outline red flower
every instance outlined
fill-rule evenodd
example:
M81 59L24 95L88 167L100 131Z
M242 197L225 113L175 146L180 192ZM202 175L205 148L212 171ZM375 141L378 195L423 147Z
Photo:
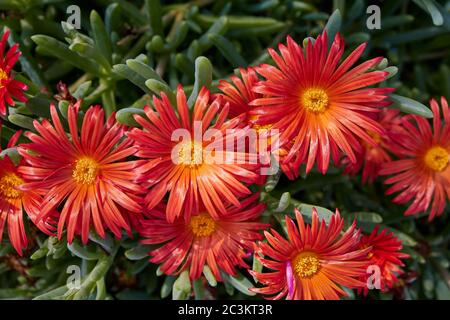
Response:
M328 49L326 32L318 37L314 43L310 41L304 50L288 36L287 46L279 44L280 55L270 48L269 52L278 67L265 64L256 69L266 79L254 87L254 91L264 96L249 103L257 107L249 113L255 116L254 123L258 125L266 125L271 124L273 129L279 129L281 136L280 141L286 145L293 143L284 161L289 162L298 157L294 162L297 168L303 163L306 163L306 172L310 171L316 161L320 172L324 173L328 170L330 155L337 164L341 152L347 155L352 162L356 162L356 154L362 149L358 137L367 144L376 145L375 141L367 132L368 130L380 135L383 135L383 128L374 120L369 115L379 111L381 107L390 104L385 101L386 94L392 92L392 88L373 88L369 86L383 81L389 73L381 71L367 71L382 61L382 57L372 59L350 69L364 51L366 44L362 44L339 65L339 61L344 52L344 44L339 34L335 38L332 47Z
M224 101L229 103L229 117L236 117L245 114L245 119L248 120L248 112L255 107L249 105L250 102L263 96L253 91L254 86L260 81L253 67L248 68L239 68L240 76L241 77L234 75L230 77L231 83L224 80L220 80L218 88L223 94Z
M447 101L442 96L441 100L443 121L441 117L439 105L434 99L430 102L433 115L433 129L427 120L422 117L414 115L403 116L402 123L406 134L399 135L396 139L397 147L394 151L401 159L384 164L380 172L381 175L393 175L384 182L393 185L385 192L389 194L401 192L392 200L396 203L404 204L413 201L405 212L405 215L413 215L430 210L429 220L442 214L450 195L450 115Z
M253 249L253 241L263 239L258 230L266 228L265 224L258 222L258 218L265 207L263 203L255 203L259 195L255 194L241 201L239 210L230 206L226 207L227 215L214 220L208 212L202 212L191 216L187 223L183 217L178 218L171 224L166 219L165 208L152 210L149 215L150 219L142 222L141 235L146 239L141 242L147 244L163 244L160 248L153 250L149 253L152 263L161 264L160 269L168 275L174 275L188 269L191 280L199 278L205 266L209 267L217 280L222 281L221 271L231 275L236 275L235 267L250 268L243 259L247 256L247 251Z
M397 277L402 275L404 272L401 267L405 266L401 259L409 258L409 255L401 252L402 246L402 242L391 232L385 229L378 233L378 225L373 230L370 235L363 235L360 240L361 248L372 247L367 257L371 265L375 265L379 267L381 276L379 284L382 292L386 292L394 286L399 280ZM364 294L367 295L368 291L368 286L364 286ZM363 277L363 282L367 282L368 274ZM373 284L377 284L375 280Z
M26 161L26 165L20 167L19 172L28 180L33 182L23 185L23 190L38 188L44 190L45 194L39 214L38 221L47 217L52 210L61 206L58 225L58 237L61 238L65 226L67 225L67 240L71 244L75 234L81 234L83 243L87 243L89 231L92 224L99 236L105 237L105 228L111 230L117 238L121 238L121 228L131 233L130 223L128 219L129 214L136 215L142 212L140 195L143 191L136 181L138 177L133 170L141 164L137 161L127 161L126 158L133 155L136 151L130 139L123 139L125 128L114 121L114 115L110 117L106 123L104 112L100 106L94 106L87 109L79 134L77 122L80 103L70 106L68 112L68 125L71 139L65 131L55 107L51 105L52 126L46 119L41 123L35 120L34 125L38 135L30 132L26 136L33 142L19 146L19 151Z
M385 108L379 115L379 119L378 121L385 130L385 134L381 135L372 132L368 132L376 142L375 146L362 142L362 152L357 154L356 155L357 162L352 162L346 157L342 160L342 164L345 166L344 173L352 175L355 175L362 170L362 179L363 183L367 182L372 183L379 175L379 171L383 163L386 163L392 160L390 152L393 147L393 139L395 142L395 136L403 130L401 124L401 119L399 115L399 111Z
M256 115L251 116L250 111L256 108L250 105L251 102L264 96L254 91L254 87L258 84L259 79L253 67L248 68L240 68L240 77L234 75L230 77L231 83L222 79L217 87L223 92L219 95L223 96L224 101L229 103L230 110L229 115L231 117L243 116L245 120L244 125L249 125L256 130L262 139L267 139L267 149L270 150L270 144L274 138L275 135L269 131L264 132L261 130L270 130L273 126L270 124L261 126L254 123L257 117ZM289 151L286 149L292 147L292 143L287 147L286 146L272 152L278 155L281 168L284 173L292 180L298 177L299 173L296 164L299 160L297 156L288 162L284 160ZM263 184L267 176L261 176L261 181Z
M154 97L153 101L154 107L147 106L144 110L148 119L138 116L134 118L142 126L143 130L135 128L128 135L134 140L138 149L137 156L147 160L147 164L142 167L144 181L149 190L145 200L149 209L155 208L163 199L166 193L170 193L166 210L168 221L172 222L183 213L187 222L192 214L198 212L203 205L215 220L227 213L226 204L229 203L239 207L239 199L252 193L246 186L258 181L259 174L254 172L261 166L255 164L257 155L246 151L228 150L225 142L230 136L230 131L237 129L238 135L237 140L242 141L249 128L242 128L241 123L242 119L238 118L225 122L228 111L228 105L224 106L220 96L210 104L210 93L205 87L201 90L195 103L192 116L190 115L183 89L179 86L177 92L177 115L174 110L171 103L165 94L161 92L162 100ZM209 128L214 129L219 135L212 138L205 138L204 134ZM214 154L217 160L207 161L208 151L216 150ZM226 158L232 161L220 161ZM173 135L180 132L180 136ZM214 117L216 122L212 124Z
M54 230L50 220L37 222L36 218L42 198L38 190L21 191L18 187L27 181L17 170L17 168L8 155L4 155L0 160L0 243L1 243L5 227L7 225L9 239L12 245L19 255L22 256L22 250L28 246L28 241L25 229L24 216L24 211L33 223L44 233L51 235ZM7 148L13 148L22 132L18 130L15 135L9 141Z
M6 30L3 35L0 41L0 115L6 115L8 105L13 106L15 105L13 97L22 102L28 101L22 91L29 89L26 85L19 81L13 79L12 70L21 53L18 49L18 44L14 44L5 54L6 44L9 34L9 30Z
M297 300L336 299L347 295L341 286L349 288L359 288L365 284L360 280L365 273L368 265L367 256L370 248L360 249L359 244L360 230L356 231L356 221L343 234L344 221L336 209L336 214L331 217L328 228L324 220L320 221L316 210L313 208L312 225L306 225L300 212L295 210L297 226L289 216L285 217L288 239L283 238L279 233L272 229L271 233L265 232L267 243L262 242L258 243L258 252L265 258L259 258L263 266L274 271L265 273L250 271L265 287L252 289L255 292L270 296L269 299L280 299L284 297Z

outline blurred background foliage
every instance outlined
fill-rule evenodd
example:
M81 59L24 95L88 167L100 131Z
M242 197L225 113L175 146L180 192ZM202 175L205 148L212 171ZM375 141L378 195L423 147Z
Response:
M349 51L362 42L369 41L365 57L385 56L392 75L385 84L397 88L397 93L425 104L432 97L444 96L450 99L450 1L424 0L376 1L354 0L344 1L240 0L146 1L104 0L77 1L53 0L0 0L0 25L12 29L10 41L19 43L22 53L17 78L29 85L28 102L10 111L5 121L1 142L4 147L11 134L20 128L31 129L32 119L48 116L50 102L56 102L63 116L71 98L82 98L84 107L100 102L109 113L116 111L118 120L127 124L134 124L131 115L139 112L153 94L165 91L170 94L179 82L195 95L200 85L208 85L214 92L214 84L233 73L238 66L248 66L270 61L266 48L273 47L290 35L300 42L307 37L315 37L326 27L331 34L341 31ZM205 279L190 283L183 272L178 278L161 275L156 266L148 263L146 254L150 248L138 244L137 239L125 239L119 242L111 238L99 239L92 235L90 245L83 247L76 242L71 246L52 238L46 239L30 226L33 240L24 258L19 258L5 241L0 247L0 298L132 299L187 298L207 299L218 298L247 298L253 279L244 271L236 278L227 277L224 284L217 284L209 271L205 269ZM403 217L404 207L392 204L381 181L363 186L360 177L344 176L339 168L332 168L326 176L313 172L293 182L283 177L271 177L260 197L269 204L263 218L275 224L295 206L302 209L307 216L311 211L310 204L319 205L321 214L325 217L332 213L327 209L339 208L349 223L356 217L362 229L368 233L376 223L391 228L404 241L405 251L411 255L400 284L390 293L371 292L368 298L431 299L450 299L450 237L449 206L443 216L428 224L426 215ZM366 11L369 4L381 7L381 30L368 30L366 23L370 15ZM81 288L69 290L66 285L72 265L81 266ZM68 23L73 12L67 8L75 4L81 9L81 29L76 29ZM418 112L421 106L413 103L397 107ZM352 291L349 298L358 298Z

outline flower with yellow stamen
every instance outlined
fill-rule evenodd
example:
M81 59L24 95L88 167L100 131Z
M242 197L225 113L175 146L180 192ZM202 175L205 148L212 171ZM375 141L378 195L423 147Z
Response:
M77 124L80 102L69 106L68 114L69 134L65 132L55 107L50 108L53 125L46 120L42 123L34 122L37 134L29 132L27 136L32 142L20 146L19 151L26 161L18 170L29 181L21 189L37 188L43 191L44 196L38 219L44 219L54 210L61 206L61 212L58 217L58 238L62 237L63 232L67 227L67 240L71 244L75 235L81 235L82 243L87 243L90 229L94 229L100 237L105 237L105 229L112 231L117 238L121 238L123 229L131 234L131 223L142 213L141 196L144 191L138 184L139 175L134 171L139 165L139 161L130 161L126 158L134 155L136 150L129 139L123 139L126 128L115 121L113 114L106 122L103 109L99 106L90 107L85 113L81 129Z
M36 218L39 213L39 206L42 201L42 197L39 191L35 189L24 191L19 188L28 181L18 172L17 167L11 160L7 154L0 161L0 243L2 240L3 234L6 226L9 240L18 254L22 256L23 250L28 246L28 241L25 226L25 221L24 217L27 216L40 230L48 235L52 235L55 230L53 218L54 212L44 221L37 222ZM18 131L10 140L7 147L10 148L14 146L22 132Z
M23 92L29 88L25 84L14 79L12 72L14 66L21 54L18 50L18 44L12 45L7 52L5 52L7 40L9 36L9 30L6 30L3 34L0 40L0 115L6 115L8 106L15 106L14 98L24 103L27 99Z
M344 222L338 211L331 218L327 226L324 220L320 221L316 210L313 209L311 225L306 225L300 212L295 209L296 223L289 217L285 217L288 238L282 237L277 231L265 232L266 242L257 243L257 249L260 254L259 259L263 266L272 271L260 272L250 271L257 280L264 287L251 289L255 292L265 295L269 299L280 299L284 298L298 300L335 300L347 295L342 287L353 288L361 288L365 283L361 279L366 273L369 263L367 256L371 248L361 248L359 243L360 231L356 229L355 222L343 233Z
M404 215L414 215L424 212L429 212L429 220L442 214L450 197L450 110L446 99L442 96L440 108L437 101L432 99L430 103L433 114L433 127L425 118L414 115L407 115L403 117L402 125L405 132L396 138L396 147L392 149L399 159L384 164L380 173L384 175L393 175L384 182L393 185L387 190L387 194L392 194L396 192L400 192L392 201L402 204L411 203Z
M181 84L177 89L176 104L170 101L163 91L160 99L154 96L152 105L144 107L145 117L136 114L135 119L143 128L133 128L127 136L133 139L138 150L136 155L146 162L141 168L143 185L149 189L144 201L149 210L155 208L167 194L168 198L166 212L168 221L173 223L180 215L189 220L191 214L199 213L200 207L204 207L215 220L227 213L226 206L231 204L237 207L240 199L251 194L248 186L258 181L260 164L256 161L257 153L250 149L240 150L237 146L244 144L244 135L250 128L240 130L235 144L229 148L227 143L229 131L236 131L241 128L241 119L235 118L227 121L228 105L220 96L210 100L210 92L205 86L201 89L190 113L185 93ZM206 133L214 131L221 133L212 139L205 138ZM183 134L180 139L174 139L173 135L176 131Z
M232 206L227 206L227 214L215 220L207 211L192 215L186 222L185 216L179 217L173 223L167 222L164 205L160 205L155 209L151 210L147 216L149 219L141 222L140 233L143 238L142 243L162 246L149 252L151 263L160 264L161 271L168 275L175 275L188 269L191 280L197 279L201 276L205 266L209 267L217 280L222 281L222 272L231 275L236 275L235 267L249 268L244 259L249 251L253 250L254 241L261 240L263 236L258 232L268 225L258 222L260 216L266 205L256 202L260 194L255 194L243 200L239 209Z
M370 131L383 136L384 130L370 115L378 112L389 103L385 101L387 94L394 90L390 88L375 88L370 86L383 81L389 73L382 71L370 71L381 62L382 57L372 59L352 68L364 51L366 44L361 45L340 63L345 47L341 37L338 33L329 48L327 36L324 32L313 42L309 40L307 46L303 48L291 38L287 37L287 45L279 44L280 54L269 48L269 53L277 66L263 64L255 69L265 79L254 85L253 90L258 96L248 104L253 108L248 112L255 117L252 124L260 126L269 124L280 132L280 144L288 152L282 163L288 164L296 178L300 166L305 162L308 173L316 163L320 172L326 173L331 159L337 164L342 155L346 155L351 162L357 162L356 154L361 150L363 142L375 145L375 140L366 131Z

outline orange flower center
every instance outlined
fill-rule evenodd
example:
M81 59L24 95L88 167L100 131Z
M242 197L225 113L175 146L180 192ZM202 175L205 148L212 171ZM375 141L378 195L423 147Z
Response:
M7 199L16 199L22 196L22 191L19 190L18 191L16 187L24 183L24 181L15 174L13 173L9 173L5 175L0 179L0 195Z
M190 227L194 235L198 237L205 237L209 236L214 232L216 228L216 223L208 214L204 213L194 216L192 216L190 220Z
M1 68L0 69L0 88L2 88L3 87L2 82L2 80L4 80L8 78L8 74Z
M449 153L446 149L439 146L435 146L431 148L430 148L425 155L424 160L426 165L431 169L435 171L441 172L441 171L445 170L448 165L450 159L449 158Z
M318 257L315 253L309 252L301 252L294 258L292 262L293 268L299 277L304 278L310 278L319 272L321 265L320 261Z
M77 183L86 185L90 185L94 183L97 177L98 173L98 163L94 160L88 157L84 157L77 160L75 162L74 168L72 172L72 176Z
M181 164L192 167L202 164L203 152L203 148L202 144L196 141L189 141L187 142L182 142L176 146L178 149L178 155L177 153L178 158L176 162L177 164Z
M328 107L329 103L329 99L327 93L323 89L317 88L309 88L302 93L301 98L301 103L304 108L311 112L316 113L323 113Z

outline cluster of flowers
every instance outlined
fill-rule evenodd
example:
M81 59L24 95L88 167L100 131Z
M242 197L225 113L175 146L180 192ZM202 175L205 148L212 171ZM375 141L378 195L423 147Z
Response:
M203 130L213 128L222 132L237 128L273 128L279 130L281 143L278 152L283 172L291 179L297 179L301 164L306 164L306 173L315 166L325 175L331 160L351 175L363 169L363 179L369 181L380 175L394 175L385 182L393 185L387 192L401 192L394 200L399 203L413 202L405 214L414 214L431 209L430 219L442 213L450 193L450 170L448 165L450 148L450 116L446 100L442 98L443 125L438 103L432 100L433 130L425 119L417 116L403 116L389 108L388 94L394 89L371 87L387 78L387 72L375 70L382 58L375 58L353 66L365 49L364 43L340 63L344 50L343 40L338 34L329 48L326 32L303 48L288 36L286 45L279 45L279 52L268 50L276 65L264 64L254 68L240 69L240 75L219 83L220 94L213 95L205 88L201 89L191 111L182 87L178 86L176 98L171 100L163 93L144 109L145 115L134 115L139 128L128 128L116 122L114 114L106 120L101 106L92 106L84 112L80 109L80 101L70 105L66 117L61 117L54 105L50 106L51 120L34 121L35 132L24 133L29 142L16 146L21 160L15 164L7 154L0 161L0 241L6 222L11 243L20 255L27 244L23 217L25 213L42 232L62 238L64 233L71 244L76 235L86 244L91 230L103 238L108 230L120 239L123 231L139 233L144 244L161 245L149 253L151 262L160 264L160 270L171 276L188 269L191 280L198 279L207 267L220 282L224 274L235 275L237 267L251 269L245 261L253 251L264 267L274 272L249 272L264 286L253 290L273 299L337 299L346 295L342 287L355 288L367 293L367 266L378 265L382 275L381 290L389 290L398 280L406 254L401 252L402 244L391 232L375 228L370 235L362 235L355 222L344 231L344 221L337 210L327 225L314 210L311 223L306 225L300 212L295 212L296 223L289 217L284 218L288 239L259 220L265 206L249 188L252 184L261 184L260 165L245 163L202 163L198 157L209 143L224 143L220 139L213 142L198 141L182 142L172 141L172 132L180 128L192 131L195 122L201 121ZM13 79L11 70L19 55L16 44L4 55L7 31L0 42L0 114L5 115L7 105L15 105L11 97L24 102L25 85ZM14 147L21 133L17 132L7 147ZM174 147L181 161L173 163ZM226 150L235 154L243 151Z

